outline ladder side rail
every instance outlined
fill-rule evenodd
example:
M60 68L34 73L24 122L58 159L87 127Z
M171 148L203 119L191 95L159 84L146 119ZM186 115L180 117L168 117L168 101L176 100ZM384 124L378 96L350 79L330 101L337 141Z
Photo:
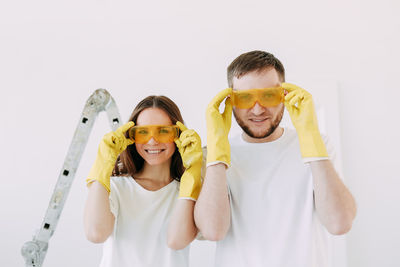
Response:
M87 101L76 129L66 157L58 178L57 183L54 190L41 227L34 236L32 241L26 242L22 247L21 252L25 260L26 266L38 267L42 266L48 247L48 241L54 233L78 167L83 153L90 135L91 130L98 115L101 111L106 111L109 119L110 126L114 130L118 127L121 120L118 110L114 100L106 90L102 89L98 89L91 95Z
M121 119L118 108L114 99L113 99L111 95L110 94L110 99L107 106L105 108L111 129L114 131L122 124Z

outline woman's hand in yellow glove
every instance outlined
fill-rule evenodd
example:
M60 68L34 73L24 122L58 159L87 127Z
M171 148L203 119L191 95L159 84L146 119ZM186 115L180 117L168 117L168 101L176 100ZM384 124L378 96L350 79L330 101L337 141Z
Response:
M299 137L300 147L303 158L315 158L328 157L325 145L319 132L318 123L313 102L312 95L305 90L293 84L283 82L281 86L289 93L285 97L284 104L290 115L292 122L295 127Z
M99 150L98 155L100 154L104 160L111 160L114 164L120 153L121 153L126 149L128 145L135 143L130 139L125 137L125 133L132 127L135 125L134 122L131 121L119 127L116 131L108 133L104 135L99 146Z
M186 169L180 180L180 187L179 198L197 200L199 194L201 189L201 170L203 155L201 145L201 140L199 136L195 131L191 129L187 129L187 127L180 122L177 122L176 125L180 128L181 132L180 137L174 141L178 148L182 158L183 164Z
M111 174L118 156L122 152L130 145L134 143L133 141L125 137L125 133L132 127L134 126L134 122L131 121L119 127L116 131L106 134L102 139L99 145L97 156L95 161L86 180L87 184L89 184L94 181L100 182L109 193L110 191L110 180Z

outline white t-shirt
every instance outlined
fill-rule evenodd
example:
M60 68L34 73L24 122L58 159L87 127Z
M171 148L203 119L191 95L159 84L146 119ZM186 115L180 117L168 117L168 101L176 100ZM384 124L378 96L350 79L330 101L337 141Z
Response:
M169 218L178 199L179 188L179 184L176 180L156 191L150 191L145 189L132 178L128 177L111 177L111 191L109 196L111 211L115 217L114 231L104 244L103 249L103 255L100 267L188 267L189 245L184 249L178 251L171 249L167 246L167 229Z
M256 267L260 266L275 267L323 267L330 266L330 240L331 236L321 224L317 218L314 205L312 173L309 164L304 163L300 153L299 144L296 131L285 128L282 136L275 141L264 143L249 143L243 140L241 135L230 140L231 150L231 166L227 171L227 180L229 189L231 210L231 226L225 238L217 243L215 267ZM331 146L327 144L328 155L332 153Z

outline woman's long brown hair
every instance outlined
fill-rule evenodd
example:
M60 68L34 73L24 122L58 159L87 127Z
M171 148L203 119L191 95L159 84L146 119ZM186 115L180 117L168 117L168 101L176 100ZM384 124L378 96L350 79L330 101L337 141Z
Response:
M139 114L144 110L148 108L159 108L167 113L173 124L176 124L177 121L184 123L178 107L172 100L165 96L157 96L153 95L145 98L137 105L130 116L129 121L132 121L136 124ZM135 174L141 171L144 165L144 160L137 151L135 144L128 146L126 150L121 153L116 162L112 175L115 176L129 176L134 177ZM177 148L176 148L171 160L170 171L170 176L179 181L185 169L184 169L181 157ZM125 136L128 137L128 131Z

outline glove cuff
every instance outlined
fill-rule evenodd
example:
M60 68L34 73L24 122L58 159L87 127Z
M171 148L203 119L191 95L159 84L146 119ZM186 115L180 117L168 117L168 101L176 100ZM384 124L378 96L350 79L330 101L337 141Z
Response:
M228 168L231 164L231 159L230 146L228 138L221 138L218 140L213 140L213 139L212 135L211 137L207 137L208 142L207 143L207 154L206 158L207 166L214 165L220 163L224 163Z
M96 181L100 182L107 191L108 192L110 192L110 179L112 172L113 169L115 165L115 162L102 160L97 157L92 167L86 180L87 185L88 185L94 181Z
M307 133L300 135L299 133L299 140L301 153L303 158L328 158L328 155L325 144L319 132L310 132L312 133Z
M181 178L180 182L179 199L191 199L195 201L197 200L202 186L201 175L201 164L197 164L193 166L192 166L187 169L186 169Z

